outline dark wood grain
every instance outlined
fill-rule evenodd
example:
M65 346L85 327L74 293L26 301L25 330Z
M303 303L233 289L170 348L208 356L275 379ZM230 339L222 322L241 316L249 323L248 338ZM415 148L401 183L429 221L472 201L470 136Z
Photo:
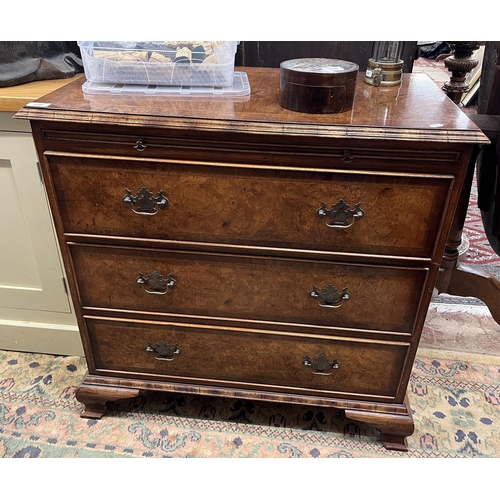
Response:
M231 318L320 325L334 327L346 327L398 332L411 334L427 276L427 269L336 264L318 261L236 256L201 253L141 250L134 248L122 248L71 244L71 251L79 285L79 293L84 307L160 312L204 316L210 315ZM339 308L323 307L309 294L315 285L319 290L332 283L339 291L346 287L352 298L342 302ZM157 270L165 279L169 274L178 282L163 295L148 293L149 289L135 282L140 273L148 275Z
M390 172L356 173L328 170L261 168L246 164L222 166L207 163L197 164L151 161L133 162L116 159L48 156L66 233L95 234L246 245L258 245L337 252L341 251L431 258L434 251L440 223L439 216L445 206L453 177L440 175L395 175ZM146 217L135 214L123 200L128 189L135 195L144 185L155 197L161 191L169 200L169 206L155 215ZM326 227L329 218L316 215L323 202L329 208L343 199L352 210L358 202L365 215L358 220L348 220L346 225L355 222L348 229Z
M194 328L172 324L166 324L88 319L87 326L93 347L96 368L94 374L117 372L134 377L141 377L146 374L160 380L168 379L178 381L202 383L215 386L233 385L273 390L285 393L301 392L312 395L322 392L355 399L359 393L379 396L387 402L394 400L399 383L399 377L406 355L408 344L393 342L371 342L334 338L304 338L283 334L278 335L232 329ZM332 361L337 360L340 366L329 375L314 375L310 367L303 365L304 358L314 358L322 353ZM149 343L156 344L161 340L179 347L181 353L172 361L158 360L154 352L145 351ZM368 370L372 373L371 377L363 376Z

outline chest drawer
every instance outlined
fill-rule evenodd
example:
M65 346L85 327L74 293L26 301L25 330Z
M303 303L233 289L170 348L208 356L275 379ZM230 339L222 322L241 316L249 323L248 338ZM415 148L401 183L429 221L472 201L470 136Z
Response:
M317 261L169 251L69 244L77 276L80 296L83 307L241 319L254 321L320 325L328 327L356 328L407 333L412 332L428 273L428 269L347 264Z
M406 359L408 344L393 342L378 343L356 340L306 338L284 334L272 334L246 330L206 328L180 325L91 318L87 318L86 323L92 348L93 374L110 374L128 377L195 383L206 385L261 388L285 392L299 391L303 394L327 395L340 394L345 398L361 394L394 397L399 386L399 375Z
M141 161L48 155L65 233L90 234L218 244L301 249L328 252L350 252L430 258L433 254L453 178L449 176L350 172L237 165L195 164L161 161Z
M463 157L463 145L444 142L423 146L419 144L386 140L382 144L377 141L355 140L345 137L340 139L321 137L321 134L304 137L299 134L291 138L270 135L234 133L229 141L220 133L170 129L157 130L138 127L121 127L110 132L103 129L90 131L87 126L79 127L74 125L69 129L54 129L47 125L41 131L47 149L57 151L70 151L79 153L127 157L139 159L169 159L214 162L221 161L237 163L250 163L264 165L287 165L295 167L307 166L311 167L344 168L348 165L354 169L366 169L395 168L400 171L408 171L408 167L416 171L432 163L442 171L453 172ZM233 108L233 102L227 102L228 108Z

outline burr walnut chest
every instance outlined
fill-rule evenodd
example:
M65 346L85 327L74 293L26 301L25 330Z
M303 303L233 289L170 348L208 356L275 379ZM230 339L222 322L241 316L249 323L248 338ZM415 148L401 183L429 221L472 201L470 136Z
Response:
M30 119L86 356L89 371L76 393L85 408L81 416L99 418L106 412L106 402L136 396L142 390L160 390L328 406L345 410L347 417L377 426L385 447L402 450L415 427L405 393L428 307L439 274L443 254L473 145L486 140L479 130L425 75L405 74L400 88L374 88L358 80L353 110L333 115L300 114L279 107L279 69L239 68L248 74L252 94L244 98L164 97L82 94L83 77L23 108L16 117Z

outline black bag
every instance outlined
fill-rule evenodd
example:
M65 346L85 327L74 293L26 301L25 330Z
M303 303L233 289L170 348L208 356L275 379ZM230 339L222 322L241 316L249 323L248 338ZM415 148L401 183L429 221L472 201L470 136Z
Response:
M58 41L0 41L0 87L8 87L39 80L44 80L68 78L84 71L83 67L80 50L76 42Z
M430 45L426 45L421 47L419 56L427 59L434 60L441 54L451 54L451 49L446 42L436 42Z

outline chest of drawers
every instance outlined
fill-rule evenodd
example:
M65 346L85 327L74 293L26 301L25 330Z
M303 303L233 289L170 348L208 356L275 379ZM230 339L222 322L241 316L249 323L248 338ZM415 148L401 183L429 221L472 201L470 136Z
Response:
M42 105L24 107L17 116L31 122L88 364L88 372L76 395L86 408L81 416L99 418L106 412L106 402L136 396L143 390L160 390L332 406L345 410L347 417L376 425L386 448L406 450L405 438L413 432L413 422L405 391L473 145L485 141L478 128L424 75L406 75L400 88L380 89L358 83L353 111L335 115L311 115L287 111L278 105L279 73L275 69L246 68L253 94L245 99L166 98L83 95L80 80L42 98Z

